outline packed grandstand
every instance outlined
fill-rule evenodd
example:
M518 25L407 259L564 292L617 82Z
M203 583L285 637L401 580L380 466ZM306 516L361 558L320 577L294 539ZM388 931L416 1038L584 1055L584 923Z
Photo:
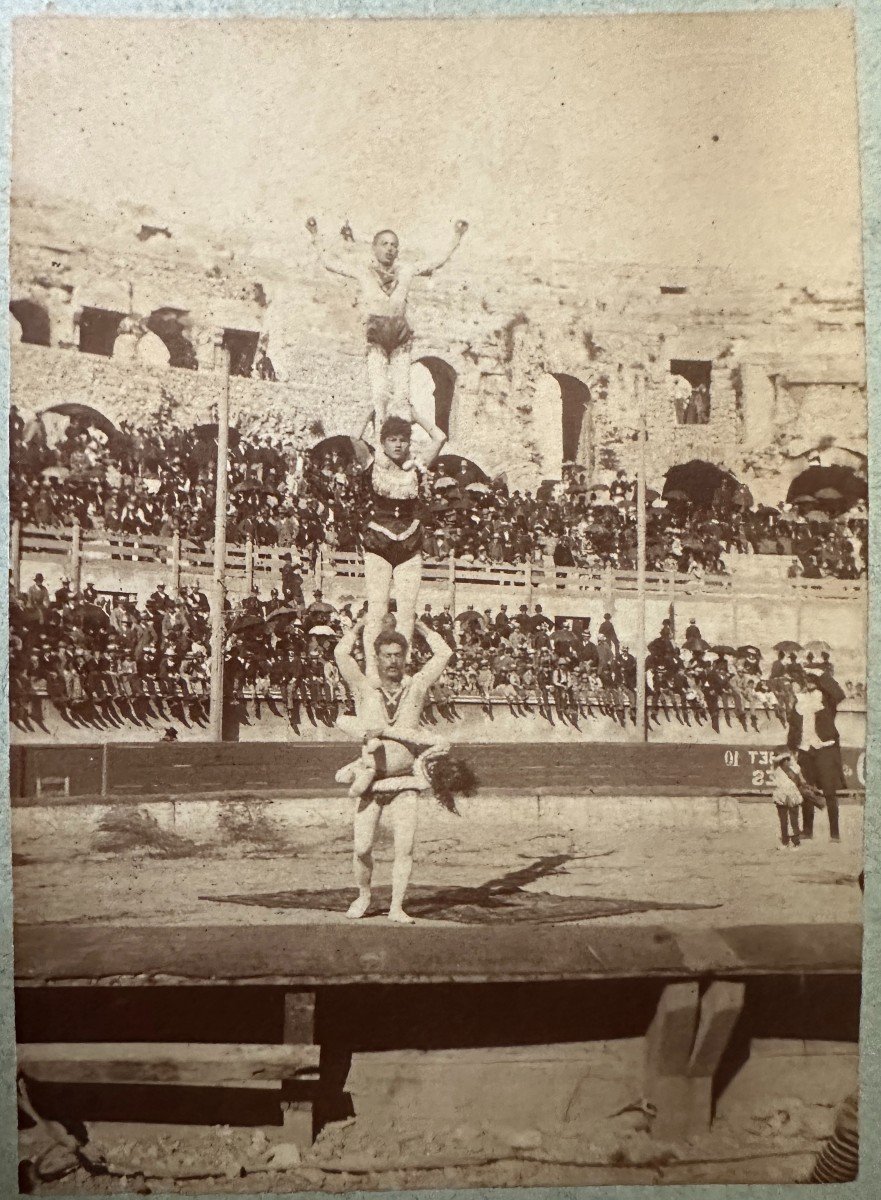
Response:
M98 430L74 415L54 432L39 415L26 422L13 408L10 420L10 513L25 526L47 529L72 526L122 535L171 537L175 532L192 543L205 545L213 537L215 430L210 424L187 430L170 422ZM827 467L813 490L806 471L804 493L776 507L754 504L748 489L708 462L685 474L670 470L663 494L648 490L646 564L649 569L725 575L729 553L779 554L791 558L790 575L860 579L867 573L867 521L864 480L843 469L830 487ZM426 503L426 560L455 556L481 565L553 561L557 566L636 568L636 484L620 470L609 484L590 483L574 464L560 482L536 492L509 490L503 480L491 480L471 461L447 454L439 459ZM296 548L313 562L320 549L359 551L359 492L364 445L344 437L328 439L313 450L283 438L244 436L231 430L227 541Z

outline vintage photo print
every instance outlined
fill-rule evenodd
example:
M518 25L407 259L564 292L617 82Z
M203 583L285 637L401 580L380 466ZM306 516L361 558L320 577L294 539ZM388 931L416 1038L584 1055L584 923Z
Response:
M13 27L9 336L9 713L19 1185L25 1194L333 1192L588 1185L847 1183L858 1175L868 581L868 434L855 36L849 9L631 16L376 20L21 17Z

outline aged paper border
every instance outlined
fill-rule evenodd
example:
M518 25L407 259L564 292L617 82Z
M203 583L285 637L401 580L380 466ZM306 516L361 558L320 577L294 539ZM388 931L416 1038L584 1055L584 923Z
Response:
M38 15L195 17L272 16L339 18L536 16L673 12L753 11L834 8L854 13L858 60L864 273L870 425L869 497L873 512L881 497L881 122L881 0L401 0L113 0L0 0L0 182L0 233L8 245L11 21L18 16ZM759 1195L789 1200L818 1196L872 1197L881 1190L881 878L881 822L876 799L881 788L881 760L876 732L881 682L881 600L876 589L881 569L881 518L876 516L870 527L870 621L868 647L869 717L867 736L867 800L865 816L866 885L861 1058L861 1173L857 1184L829 1186L789 1185L766 1186L738 1185L663 1186L667 1198ZM17 1164L14 1048L10 839L10 805L0 801L0 1196L17 1196ZM5 576L8 565L8 436L5 418L0 423L0 565ZM566 1197L612 1195L621 1200L645 1200L645 1186L608 1188L516 1189L525 1200L561 1195ZM8 780L8 672L0 671L0 778ZM0 393L8 406L9 343L0 337ZM0 654L5 669L8 638L6 589L0 589ZM484 1190L382 1193L386 1196L432 1196L441 1194L478 1200ZM5 252L0 263L4 313L8 303L8 264ZM8 800L8 786L2 785L2 801Z

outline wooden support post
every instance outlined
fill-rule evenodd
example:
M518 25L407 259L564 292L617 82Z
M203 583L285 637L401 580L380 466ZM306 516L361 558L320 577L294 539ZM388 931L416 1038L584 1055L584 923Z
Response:
M171 591L174 596L179 595L180 589L181 557L181 542L179 530L175 529L172 536L172 543L171 548L172 552L171 569Z
M525 579L525 602L530 609L532 608L533 596L533 565L531 559L527 559L524 567Z
M245 591L246 595L250 595L254 584L254 545L252 536L250 533L246 536L245 553Z
M71 589L74 594L79 593L81 580L81 557L82 533L80 525L76 522L72 529L69 572L71 583Z
M610 563L606 563L603 572L603 603L606 611L611 612L614 616L614 573Z
M636 669L636 738L640 741L648 741L648 731L646 705L647 701L646 666L647 646L646 623L646 447L647 431L646 404L646 381L642 375L637 375L635 382L639 407L637 493L637 592Z
M449 602L454 619L456 615L456 564L455 553L451 550L448 557Z
M701 999L699 1022L688 1066L688 1075L694 1077L713 1076L744 1008L745 984L741 982L713 981Z
M662 992L656 1013L645 1038L645 1095L656 1108L657 1114L652 1126L653 1134L662 1140L685 1138L691 1126L691 1083L686 1074L697 1028L699 1007L699 990L697 981L667 985Z
M11 575L11 584L13 591L17 593L20 589L21 581L21 522L16 518L12 523L10 531L9 564Z
M282 1082L281 1099L283 1135L285 1141L291 1141L304 1148L310 1147L316 1132L314 1106L315 1085L299 1079L287 1079ZM284 994L283 1043L290 1045L313 1045L315 1041L315 993L311 991L292 991Z
M713 1079L743 1008L745 984L715 980L701 998L695 982L669 984L663 990L656 1014L646 1035L645 1058L645 1094L658 1110L651 1131L660 1140L679 1140L709 1130L712 1121Z

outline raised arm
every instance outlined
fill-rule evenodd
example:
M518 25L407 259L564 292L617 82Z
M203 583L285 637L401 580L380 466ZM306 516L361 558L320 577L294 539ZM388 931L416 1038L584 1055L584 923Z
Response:
M447 440L447 436L438 426L423 419L410 403L408 414L408 418L412 424L416 424L426 432L431 440L429 446L421 457L424 465L429 466L434 462Z
M322 242L319 232L317 222L314 217L310 217L305 224L309 233L318 259L322 266L330 272L349 278L357 278L358 274L355 269L340 258L335 257L327 251Z
M440 635L419 620L415 625L425 639L433 655L414 677L414 682L427 689L439 679L454 653L453 649L448 645Z
M334 658L343 679L355 693L361 689L365 677L353 656L353 650L357 635L364 625L363 619L356 622L341 638L334 648Z
M417 265L416 274L420 276L428 276L446 264L460 244L468 228L468 223L463 220L458 220L455 224L452 244L443 256L438 259L425 262Z

